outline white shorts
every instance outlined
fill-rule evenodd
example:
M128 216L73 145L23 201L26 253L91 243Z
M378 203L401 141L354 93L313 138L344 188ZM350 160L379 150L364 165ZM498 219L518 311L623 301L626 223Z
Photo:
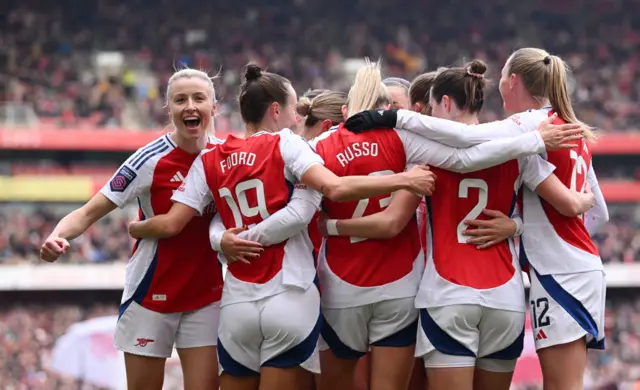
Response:
M323 309L322 341L320 345L322 349L324 343L331 349L335 356L345 359L356 359L366 354L370 346L391 347L405 347L415 345L418 312L414 304L415 297L393 299L356 307L339 309Z
M272 296L256 301L236 303L221 308L218 348L219 372L225 372L232 376L250 376L259 375L261 366L285 368L299 366L314 373L321 373L317 346L321 323L320 318L320 298L317 286L313 285L306 290L294 288Z
M587 348L604 349L604 331L606 288L605 274L601 271L594 271L571 274L545 275L538 274L534 269L530 268L530 274L531 285L529 299L533 332L535 343L537 350L551 346L569 343L582 338L586 336Z
M420 309L420 326L418 332L416 350L416 357L423 357L426 368L477 367L486 371L501 372L511 372L515 370L516 361L523 349L525 313L487 308L479 305L452 305L435 308Z
M196 310L179 313L160 313L145 308L133 300L124 310L117 323L114 340L114 344L117 349L124 352L136 355L164 358L170 357L174 348L191 348L217 345L218 331L218 325L220 314L220 302L215 302Z

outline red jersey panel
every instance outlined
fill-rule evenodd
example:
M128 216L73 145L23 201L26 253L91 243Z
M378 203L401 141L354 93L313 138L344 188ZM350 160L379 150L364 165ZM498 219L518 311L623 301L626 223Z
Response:
M356 286L365 287L382 286L400 279L412 271L414 262L421 249L416 221L414 217L397 237L385 240L364 239L353 237L328 236L325 255L327 263L333 273L346 282ZM325 161L325 166L338 176L361 175L387 175L405 171L406 159L403 145L395 130L378 130L356 134L351 133L340 126L335 132L317 143L316 150ZM324 198L323 207L331 219L349 219L373 214L381 211L389 205L391 195L385 195L372 198L347 202L334 202Z
M284 176L285 166L280 147L280 134L252 136L246 139L229 136L225 143L202 156L206 174L206 179L225 227L249 226L260 222L287 205L293 188L293 183L289 183ZM252 260L250 265L238 262L231 264L227 269L238 279L247 282L261 284L268 282L281 270L286 241L267 247L259 258Z
M574 191L584 192L587 183L586 176L591 165L592 157L588 142L583 139L572 142L578 145L576 149L552 151L548 152L547 161L556 166L555 174L566 187ZM545 213L549 221L560 238L571 245L594 255L599 256L598 250L592 241L581 217L567 217L559 213L554 207L544 200L540 199L542 205ZM558 117L553 124L563 124L567 122ZM550 109L549 116L553 115L554 111Z
M155 293L175 297L177 302L191 303L194 308L201 307L220 299L222 291L222 274L216 252L211 248L208 235L209 226L215 211L209 208L203 216L194 217L177 236L158 240L157 261L151 286L143 302L144 307L157 311L167 304L152 298ZM150 192L150 201L155 215L166 214L173 204L171 200L173 193L181 184L197 154L190 154L179 148L176 148L159 160L154 171ZM177 307L174 311L182 311Z
M465 243L467 238L461 233L468 228L462 221L476 219L488 219L481 213L485 209L497 210L509 216L514 206L515 187L520 173L518 160L513 160L498 166L466 174L456 173L437 168L431 168L437 176L436 190L427 202L433 240L433 261L438 274L449 282L478 289L488 289L504 285L511 280L515 272L511 250L507 241L479 251L476 246Z

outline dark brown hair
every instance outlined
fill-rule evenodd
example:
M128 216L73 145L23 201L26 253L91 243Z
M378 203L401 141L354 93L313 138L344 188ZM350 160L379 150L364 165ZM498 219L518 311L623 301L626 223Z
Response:
M274 102L278 103L285 106L289 92L288 90L289 80L279 75L263 71L258 65L251 63L245 66L244 79L240 87L239 102L241 115L245 123L251 123L256 124L262 121L269 106Z
M437 74L436 70L431 72L424 73L418 76L412 81L409 89L409 93L410 103L413 107L416 103L420 103L424 106L423 113L424 114L430 115L430 104L429 106L430 91Z
M487 70L487 65L481 60L475 59L461 67L453 67L439 72L434 81L431 91L431 96L437 103L441 102L444 95L449 96L455 103L460 110L468 111L470 113L476 113L481 110L484 102L484 89L486 85L486 81L484 75Z

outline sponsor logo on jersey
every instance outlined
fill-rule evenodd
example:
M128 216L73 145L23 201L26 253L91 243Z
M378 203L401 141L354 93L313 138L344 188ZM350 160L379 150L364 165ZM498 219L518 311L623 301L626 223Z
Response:
M145 338L137 338L137 344L134 346L138 347L142 347L142 348L146 347L148 343L151 343L155 341L156 340Z
M153 294L152 296L152 300L155 301L166 301L166 299L167 299L165 294Z
M170 180L170 182L184 182L185 178L183 174L179 171L174 174L174 175Z
M122 167L110 181L110 190L113 192L124 192L129 185L133 182L137 175L132 169L126 166L122 166Z

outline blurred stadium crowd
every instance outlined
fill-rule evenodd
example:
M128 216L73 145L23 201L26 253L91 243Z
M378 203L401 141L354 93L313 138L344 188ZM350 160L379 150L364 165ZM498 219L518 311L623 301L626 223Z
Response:
M61 128L156 129L167 126L163 97L167 80L176 66L185 65L221 73L216 82L219 105L216 128L226 133L242 128L235 100L241 66L251 60L291 79L299 93L309 88L346 89L350 80L344 76L343 65L348 58L383 57L386 75L412 78L424 70L458 63L464 58L481 57L489 62L491 79L500 79L500 67L513 49L521 45L540 46L563 57L574 70L573 97L580 118L606 132L628 132L640 129L640 11L640 0L541 0L534 2L449 0L445 6L434 2L391 2L380 0L296 0L205 2L186 8L182 2L164 0L86 1L5 0L0 8L0 94L1 104L32 107L40 123ZM77 389L76 383L57 379L45 370L54 341L72 324L82 319L117 313L117 307L100 304L88 307L71 304L16 306L4 301L0 307L0 389ZM609 305L607 351L591 356L587 384L589 389L616 389L614 383L640 380L640 297L636 294L612 296ZM0 265L39 264L38 248L60 218L77 205L61 204L4 203L0 205ZM130 210L114 212L73 243L72 251L60 262L83 263L127 262L132 242L125 227L134 215ZM640 261L640 204L610 205L611 220L596 240L605 263L630 263ZM90 52L126 52L128 65L117 74L97 73ZM600 177L640 179L640 167L626 166L595 166ZM503 118L500 95L493 90L483 111L484 121ZM0 171L17 170L1 160Z
M381 55L385 61L387 75L411 78L423 70L459 63L461 59L474 57L488 60L491 78L498 80L503 62L514 48L523 45L541 46L563 57L575 71L573 94L582 120L603 129L624 131L640 120L639 77L640 12L626 12L639 6L637 0L547 0L515 4L507 0L491 0L490 4L460 0L453 0L444 5L433 2L409 2L401 4L379 0L340 1L278 0L265 3L246 0L224 4L203 3L193 7L184 7L182 2L139 0L125 2L100 0L77 3L70 0L55 2L6 0L0 43L0 73L6 86L4 100L31 103L40 117L52 118L65 127L87 120L93 125L113 127L136 121L138 127L154 128L167 123L163 99L164 87L175 66L181 64L222 72L217 84L221 107L217 126L222 130L241 129L241 124L235 101L239 77L237 71L250 60L269 66L270 70L290 78L297 89L318 88L345 89L350 81L340 77L343 59ZM83 53L94 50L127 52L133 57L122 74L100 79L91 69L91 62ZM496 91L485 106L485 119L501 118L500 96ZM155 86L135 77L132 69L145 66L158 81ZM590 10L586 12L571 12L575 9Z

